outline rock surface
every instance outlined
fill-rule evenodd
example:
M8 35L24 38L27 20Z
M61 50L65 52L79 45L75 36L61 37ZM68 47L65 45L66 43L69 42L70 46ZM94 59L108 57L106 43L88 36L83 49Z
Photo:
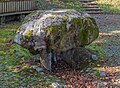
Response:
M92 52L89 50L85 48L81 47L77 48L71 49L70 50L63 52L61 53L63 54L60 54L63 60L67 62L65 63L68 63L72 68L77 69L81 69L85 67L87 66L85 65L88 65L90 59L92 59L93 52Z
M52 83L51 87L52 85L52 88L61 88L59 84L57 82L53 82L55 83Z
M24 47L28 49L29 49L29 51L35 54L36 54L40 53L41 59L42 64L43 62L43 66L49 70L50 70L51 66L52 62L51 64L52 57L56 56L56 54L60 54L61 52L65 52L68 50L76 48L82 47L91 43L98 37L99 33L98 27L94 19L89 15L85 13L81 13L74 10L66 9L68 10L44 11L37 11L32 13L25 18L24 23L19 30L17 35L15 37L14 41Z
M104 70L100 70L99 72L101 77L106 77L107 74L106 73Z

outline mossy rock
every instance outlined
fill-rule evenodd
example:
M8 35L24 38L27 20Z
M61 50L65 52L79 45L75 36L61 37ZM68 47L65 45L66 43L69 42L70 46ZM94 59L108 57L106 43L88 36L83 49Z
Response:
M39 10L32 13L26 17L24 22L15 38L15 42L29 49L31 52L35 51L39 52L38 51L42 52L43 49L44 51L45 49L46 53L50 53L51 51L58 52L63 52L71 49L76 48L82 47L90 44L91 43L98 37L99 33L98 27L94 18L89 15L85 13L81 13L71 9L66 9L62 10L57 10L39 11Z
M37 11L33 12L25 18L24 24L22 25L20 31L19 29L19 34L21 34L23 38L24 41L21 41L21 44L25 44L22 42L27 42L27 43L28 45L26 46L32 46L35 50L38 49L49 47L49 49L57 51L65 51L76 47L80 47L83 46L88 45L94 41L98 36L99 32L98 27L96 23L94 18L89 15L85 13L80 13L74 10L67 9L67 10L48 11ZM50 45L46 46L46 44L47 43ZM30 45L31 42L31 44L33 44L34 45ZM41 41L41 42L39 41L40 39ZM32 36L32 41L31 39ZM27 38L27 41L26 40Z

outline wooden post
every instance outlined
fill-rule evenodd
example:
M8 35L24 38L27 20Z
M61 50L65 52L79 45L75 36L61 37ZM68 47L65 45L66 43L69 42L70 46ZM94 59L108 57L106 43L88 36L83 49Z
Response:
M5 24L5 16L2 16L0 20L0 24L3 25Z
M25 15L21 14L20 17L19 21L20 19L20 22L23 22L24 21Z

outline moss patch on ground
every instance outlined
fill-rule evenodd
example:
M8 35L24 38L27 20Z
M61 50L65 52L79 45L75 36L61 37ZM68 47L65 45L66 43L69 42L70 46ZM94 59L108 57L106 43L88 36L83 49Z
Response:
M53 75L46 72L47 73L43 73L43 74L38 72L34 69L33 68L31 62L34 62L34 60L30 59L31 54L30 54L28 50L23 48L20 46L16 44L13 44L12 42L17 31L21 24L22 23L13 23L11 24L7 24L2 27L0 27L0 87L3 88L16 88L20 87L35 88L44 88L50 85L51 85L51 83L58 79L57 77ZM32 63L39 66L39 63L35 64L36 63Z

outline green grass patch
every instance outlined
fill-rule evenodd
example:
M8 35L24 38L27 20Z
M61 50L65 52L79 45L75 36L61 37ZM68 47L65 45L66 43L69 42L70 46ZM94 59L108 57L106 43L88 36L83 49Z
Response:
M13 40L16 33L21 24L22 23L15 23L11 24L7 24L0 27L0 88L17 88L21 87L32 88L44 88L49 85L56 80L58 80L58 78L57 77L52 75L53 74L45 74L47 73L42 74L38 72L34 69L33 68L31 64L25 62L30 60L30 57L31 55L27 49L23 48L20 46L19 45L10 43L11 40Z
M104 12L109 13L120 13L120 0L98 0L96 1L99 6L101 7Z
M93 51L100 57L104 57L105 51L102 47L103 46L100 46L94 43L91 44L85 47Z
M79 11L83 10L82 5L79 0L51 0L48 4L52 6L53 8L66 9L74 9L78 11Z

